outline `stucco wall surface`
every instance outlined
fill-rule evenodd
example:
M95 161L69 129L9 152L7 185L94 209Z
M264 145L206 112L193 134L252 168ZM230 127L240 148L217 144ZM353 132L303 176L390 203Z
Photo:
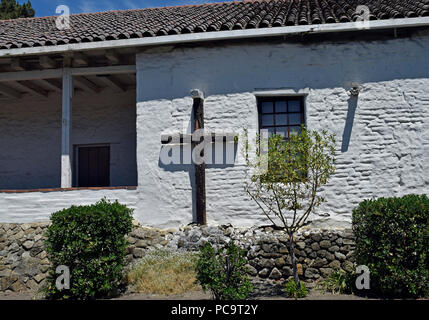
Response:
M189 93L191 89L198 88L205 92L205 125L207 130L222 129L236 131L244 128L256 129L258 125L257 96L270 93L304 95L306 124L312 130L327 130L337 135L337 171L323 191L328 203L318 208L317 214L311 217L314 226L326 228L350 226L352 209L363 199L382 196L398 196L410 193L429 193L429 36L382 41L300 44L292 43L268 43L179 48L144 52L137 56L137 159L140 192L136 217L142 224L161 227L177 226L191 222L193 214L193 165L165 165L160 162L161 134L168 132L189 132L192 112L192 100ZM209 223L247 226L268 223L257 207L243 190L244 168L240 163L241 152L237 152L235 165L208 165L206 171L207 215ZM349 96L351 84L357 82L362 89L358 97Z

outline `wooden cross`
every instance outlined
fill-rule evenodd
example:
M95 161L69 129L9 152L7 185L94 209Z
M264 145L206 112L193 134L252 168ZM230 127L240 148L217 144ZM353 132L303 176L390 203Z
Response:
M202 143L206 143L205 139L209 138L211 143L214 143L222 141L235 143L237 137L237 133L209 133L198 131L199 135L196 134L198 130L204 130L204 95L200 90L196 89L191 91L191 96L193 99L193 108L192 112L193 116L192 130L192 134L165 134L161 135L161 140L162 144L171 146L176 145L184 146L190 143L192 147L194 151L196 146ZM204 147L199 155L203 160L199 163L194 162L195 182L196 223L204 226L207 222L206 213L206 192L205 175L206 163ZM194 137L200 137L200 139L196 141ZM174 142L173 136L176 138ZM210 155L206 153L208 157Z
M200 164L195 164L195 174L196 196L196 219L197 224L204 225L207 223L206 218L206 199L205 176L205 160ZM191 95L193 99L193 113L194 119L193 132L199 129L204 129L204 98L203 93L199 90L192 90ZM201 156L204 157L204 151L203 149Z

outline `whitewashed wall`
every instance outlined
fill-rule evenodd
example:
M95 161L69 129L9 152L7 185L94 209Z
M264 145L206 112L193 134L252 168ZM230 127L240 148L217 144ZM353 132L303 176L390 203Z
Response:
M0 189L32 189L60 187L61 171L61 98L59 94L53 94L47 99L32 96L28 96L21 99L0 101ZM87 144L110 143L111 149L111 185L116 186L131 186L137 184L136 153L136 132L135 91L130 91L126 93L116 93L109 89L97 94L82 93L75 95L73 102L71 144Z
M48 221L52 213L74 205L88 205L93 204L103 198L113 201L117 200L121 203L127 205L129 208L136 209L137 194L136 190L117 189L111 190L104 189L102 190L81 190L65 191L43 192L13 193L0 193L0 222L27 223L41 221Z
M192 222L192 193L193 175L192 166L163 166L159 160L161 147L160 136L162 132L189 130L192 101L189 95L190 89L199 88L205 92L205 123L207 129L222 128L232 130L257 127L257 109L255 92L278 90L284 93L306 93L306 118L309 129L327 129L337 135L338 164L336 173L324 192L329 203L318 209L318 214L330 216L313 216L314 225L331 228L350 225L352 210L362 199L381 196L395 196L410 193L429 193L429 37L385 41L306 44L253 44L173 49L162 52L151 51L137 56L138 79L137 92L137 149L139 188L139 198L136 215L143 224L158 226L176 226ZM242 225L266 224L258 208L246 195L243 188L244 167L237 165L215 168L208 166L206 177L207 201L207 215L209 223ZM358 82L363 88L357 100L347 95L351 82Z

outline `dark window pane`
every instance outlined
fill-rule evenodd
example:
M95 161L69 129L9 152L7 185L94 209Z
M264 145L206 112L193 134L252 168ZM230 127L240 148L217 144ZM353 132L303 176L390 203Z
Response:
M274 115L262 115L262 126L270 126L274 125L273 116Z
M301 123L302 116L301 113L291 113L293 114L288 114L289 120L289 125L300 125Z
M278 134L285 138L289 137L288 136L287 131L287 127L285 126L283 127L276 127L276 134Z
M285 114L276 114L275 116L276 126L285 125L287 125L287 115Z
M289 100L288 103L288 112L301 112L301 101L299 100Z
M273 102L268 101L266 102L262 102L261 105L261 112L264 113L272 113L274 112L273 107Z
M298 134L301 130L300 126L291 126L290 129L290 135L294 135Z
M275 104L275 111L276 113L283 112L287 112L287 110L286 101L276 101Z

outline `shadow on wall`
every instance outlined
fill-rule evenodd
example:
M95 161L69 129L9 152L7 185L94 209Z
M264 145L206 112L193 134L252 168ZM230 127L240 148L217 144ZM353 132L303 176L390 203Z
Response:
M357 108L358 102L358 96L351 96L348 100L348 110L344 129L343 133L342 140L341 152L347 152L349 147L350 140L353 126L355 114Z
M429 45L429 37L418 39L398 39L387 41L348 41L344 43L322 43L307 45L288 43L278 44L262 43L221 46L213 48L202 46L153 55L147 54L140 54L137 60L138 102L159 99L171 99L188 96L190 88L199 88L205 92L206 96L248 92L252 92L257 88L285 88L297 90L301 88L321 89L346 87L348 82L366 83L404 79L427 78L427 49Z
M158 162L158 167L169 172L188 172L192 195L192 207L193 221L196 221L196 196L195 173L195 166L193 162L185 164L183 160L185 152L191 152L190 144L186 147L179 145L170 146L167 144L161 146L160 155ZM223 169L234 166L237 157L238 145L234 143L233 155L227 154L227 149L224 143L213 143L211 146L211 164L206 164L206 170L215 169ZM171 163L165 163L161 157L161 153L168 154ZM220 157L220 146L222 146L222 157ZM188 154L185 156L191 159L192 155ZM216 155L218 155L217 160L216 159ZM218 160L222 159L222 161Z

